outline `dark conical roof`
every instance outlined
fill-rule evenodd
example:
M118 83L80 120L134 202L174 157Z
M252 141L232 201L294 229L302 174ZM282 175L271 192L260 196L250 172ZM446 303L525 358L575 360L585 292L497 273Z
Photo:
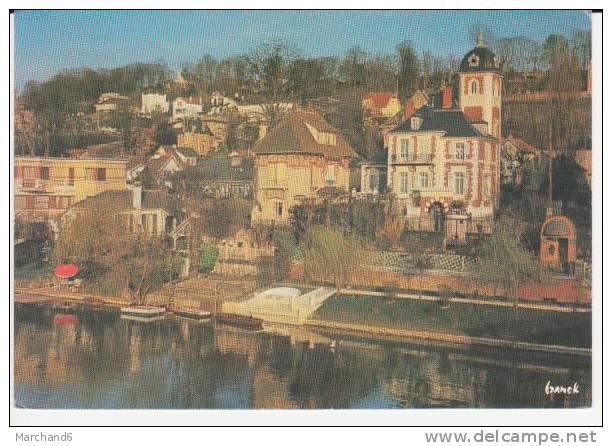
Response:
M494 53L485 46L481 35L479 35L477 45L464 56L460 64L459 71L462 72L472 72L495 71L499 71L499 65L498 60Z

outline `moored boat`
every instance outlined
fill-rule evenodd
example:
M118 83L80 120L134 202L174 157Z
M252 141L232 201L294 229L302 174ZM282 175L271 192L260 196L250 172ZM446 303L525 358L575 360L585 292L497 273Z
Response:
M252 329L261 329L263 324L263 319L257 318L251 316L247 316L229 313L216 313L216 321L225 324L240 327Z
M163 317L166 311L165 308L158 307L140 306L133 306L129 307L121 307L121 316L130 316L135 317L141 319L156 318Z
M196 320L205 320L211 318L211 313L212 312L193 308L179 308L172 310L174 314L180 317Z

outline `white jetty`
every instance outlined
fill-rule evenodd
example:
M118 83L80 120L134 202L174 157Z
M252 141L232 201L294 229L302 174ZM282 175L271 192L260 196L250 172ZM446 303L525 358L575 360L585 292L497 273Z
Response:
M303 325L306 321L326 300L337 292L335 288L321 287L302 294L301 289L290 287L277 287L254 293L253 297L242 302L223 302L223 308L224 312L256 317L265 321L284 324Z
M121 307L121 318L141 322L151 322L163 319L166 311L164 308L157 307L139 306L134 306L130 307Z

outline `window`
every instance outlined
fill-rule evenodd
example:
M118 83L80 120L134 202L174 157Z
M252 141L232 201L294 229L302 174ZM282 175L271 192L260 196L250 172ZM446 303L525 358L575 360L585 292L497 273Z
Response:
M157 235L157 232L158 218L157 214L153 214L152 217L152 231L151 231L153 235Z
M485 197L489 197L490 196L491 186L491 176L489 175L485 175L483 181L484 185L483 189L485 190L483 192Z
M456 173L455 174L455 193L459 194L463 194L464 192L464 174L460 172Z
M409 140L407 139L403 139L401 140L400 141L400 156L401 158L405 158L408 156L409 144Z
M106 181L106 169L104 168L98 168L96 171L96 181Z
M141 217L141 228L142 228L144 232L146 232L147 224L147 219L145 214L142 214Z
M404 194L408 193L409 191L409 176L407 172L401 172L400 175L400 192Z
M464 161L465 159L465 144L463 143L457 143L455 146L455 159L460 161Z
M420 184L421 188L429 188L428 175L426 172L422 172L420 175Z
M68 183L71 187L72 186L74 185L75 173L75 172L74 168L70 167L68 173L68 178L69 176Z
M411 118L411 129L413 130L417 130L419 129L421 125L421 121L420 117L416 116Z
M379 177L378 173L374 172L371 172L369 176L369 190L372 191L378 191Z
M335 177L335 166L333 165L328 165L326 169L326 185L329 186L334 186L336 178Z
M475 80L474 79L471 83L471 93L472 95L476 95L477 94L478 86L478 82Z
M283 214L283 203L281 202L276 202L274 206L275 206L275 215L279 217L281 217Z
M41 180L49 180L49 167L41 167L40 170L40 176Z

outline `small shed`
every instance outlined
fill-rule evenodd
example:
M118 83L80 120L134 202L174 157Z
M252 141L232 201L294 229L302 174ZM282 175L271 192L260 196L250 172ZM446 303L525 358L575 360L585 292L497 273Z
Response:
M562 216L548 216L541 229L540 248L540 263L563 268L564 272L571 272L576 262L576 232L574 224L568 217Z

